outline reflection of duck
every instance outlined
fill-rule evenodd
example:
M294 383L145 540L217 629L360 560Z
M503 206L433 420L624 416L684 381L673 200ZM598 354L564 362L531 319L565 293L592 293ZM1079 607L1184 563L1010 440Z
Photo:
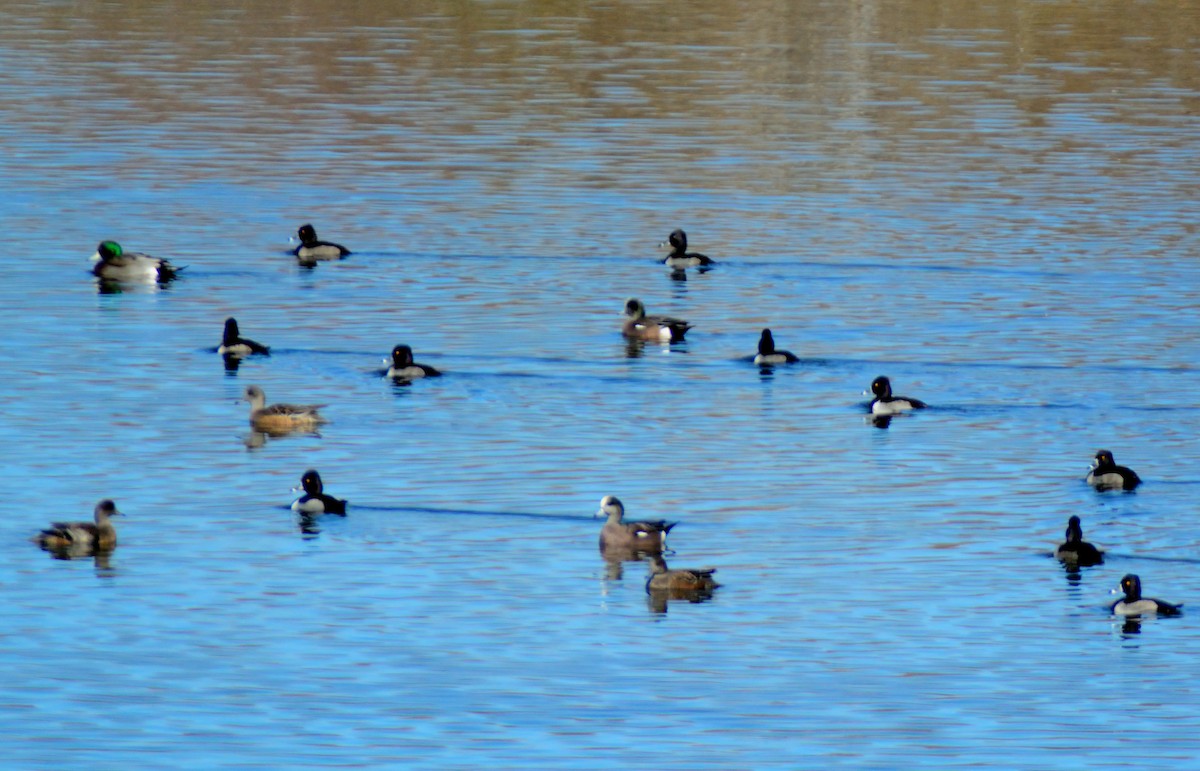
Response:
M291 252L302 262L310 262L322 260L336 260L350 254L350 250L339 244L318 240L315 228L310 224L304 224L298 229L297 234L302 243Z
M385 376L392 379L409 380L426 377L433 377L442 375L439 371L430 366L414 362L412 350L408 345L396 345L391 352L392 364L385 372Z
M1069 564L1085 567L1103 564L1102 552L1090 543L1083 541L1081 522L1079 516L1070 516L1065 534L1065 542L1058 547L1055 553L1056 558Z
M102 551L114 549L118 541L116 531L109 517L121 514L116 508L113 501L106 499L99 502L94 509L94 522L55 522L32 539L44 549L72 553L72 556L83 556L94 551Z
M872 381L870 390L875 397L870 404L870 412L875 415L893 415L916 409L922 409L928 407L925 403L919 400L906 397L899 397L893 396L889 378L885 376L879 376Z
M754 358L754 364L760 366L767 366L785 363L793 363L800 360L789 351L776 349L771 329L767 328L762 330L758 346L758 353Z
M292 503L291 510L306 514L328 513L333 514L345 515L347 501L323 493L323 483L317 470L309 469L302 475L301 484L305 494Z
M661 262L674 269L680 269L693 266L709 266L715 264L713 260L704 254L687 252L687 235L682 229L677 229L669 235L668 240L659 246L671 246L671 251Z
M1121 579L1120 586L1125 596L1111 606L1112 612L1117 615L1127 616L1153 613L1163 616L1172 616L1181 614L1182 605L1175 605L1160 600L1141 597L1141 579L1135 574L1127 574Z
M1095 454L1091 469L1086 478L1087 483L1102 491L1115 489L1126 490L1134 490L1141 482L1139 476L1129 468L1115 464L1113 454L1107 450L1100 450Z
M661 555L655 554L650 559L651 567L646 586L647 591L674 590L689 592L710 592L719 586L711 576L716 572L716 568L690 569L669 569Z
M326 405L303 405L281 404L265 405L265 394L259 386L251 385L246 387L242 398L250 403L250 422L257 431L272 434L285 433L297 430L311 430L327 421L318 413L318 409Z
M683 340L686 333L692 326L689 322L666 316L655 316L647 315L643 303L634 297L626 301L624 313L626 317L621 331L626 337L647 340L671 342Z
M640 552L660 552L665 548L666 534L677 524L664 521L645 521L627 522L623 521L624 509L622 502L614 496L609 495L602 498L599 509L595 516L606 516L607 520L603 526L599 538L600 549L607 555L610 550L615 554L621 551Z
M226 357L239 358L256 354L263 355L269 355L269 347L248 339L241 337L239 327L235 318L230 317L225 320L222 342L217 349L218 353Z
M153 257L142 253L124 251L118 242L106 240L100 243L95 254L91 258L96 264L93 268L93 274L102 280L124 282L166 282L174 279L182 268L175 268L167 260Z

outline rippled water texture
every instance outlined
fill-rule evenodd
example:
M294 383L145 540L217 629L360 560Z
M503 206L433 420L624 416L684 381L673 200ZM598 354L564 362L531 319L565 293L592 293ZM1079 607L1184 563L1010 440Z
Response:
M1200 754L1200 707L1191 676L1200 647L1197 404L1198 12L1191 3L1052 2L342 3L17 2L0 5L0 216L6 243L0 266L0 421L8 510L0 523L0 595L7 610L0 653L0 766L19 768L583 767L590 768L1185 768ZM617 494L634 517L674 519L672 567L716 567L721 586L706 603L646 597L646 562L605 563L597 549L599 499ZM120 545L110 557L56 560L28 542L50 520L84 519L104 496L121 507ZM188 266L176 283L99 293L86 260L103 238ZM254 383L273 401L328 404L319 434L253 435L240 394ZM618 318L626 297L695 324L685 344L626 345ZM1110 591L1124 573L1139 573L1148 594L1187 605L1183 617L1126 624L1109 616ZM863 391L877 374L933 407L880 429L866 423ZM349 515L300 523L287 507L304 469L319 468L329 493L350 499ZM1108 559L1071 575L1049 556L1073 513ZM1096 494L1081 478L1100 447L1146 480L1134 494ZM274 352L228 373L213 350L227 315ZM355 252L343 262L297 267L288 239L303 222ZM656 245L679 226L718 266L672 278ZM445 376L394 386L375 372L398 342ZM802 362L762 373L747 361L764 326Z

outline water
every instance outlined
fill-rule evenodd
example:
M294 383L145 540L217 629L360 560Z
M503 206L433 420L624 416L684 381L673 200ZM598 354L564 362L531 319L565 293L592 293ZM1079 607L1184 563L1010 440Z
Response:
M436 4L415 10L309 1L278 9L234 4L12 2L0 9L0 161L7 254L0 267L7 515L0 524L0 585L7 612L0 704L5 767L269 768L331 766L456 767L1179 767L1196 758L1197 701L1187 677L1197 644L1196 363L1197 16L1174 4L930 3ZM644 594L645 563L606 564L596 551L598 500L619 494L633 516L677 519L671 565L718 567L714 600L657 607ZM117 499L121 545L109 559L54 560L26 540L49 520L85 518L100 497ZM171 287L98 294L85 259L104 237L189 267ZM273 401L328 403L322 435L252 441L239 393L253 382ZM628 296L697 325L685 345L628 347L617 332ZM1148 594L1189 605L1184 617L1126 625L1107 614L1108 592L1125 572L1140 573ZM934 408L880 430L864 422L862 391L878 373ZM352 508L305 534L286 505L309 466ZM1048 557L1073 513L1109 560L1072 577ZM1136 494L1095 494L1079 480L1101 446L1147 480ZM305 221L355 255L305 271L286 254L289 234ZM721 264L679 282L653 260L674 227ZM275 352L227 374L212 349L227 315ZM396 387L371 373L400 341L446 376ZM746 362L764 325L803 362L763 374Z

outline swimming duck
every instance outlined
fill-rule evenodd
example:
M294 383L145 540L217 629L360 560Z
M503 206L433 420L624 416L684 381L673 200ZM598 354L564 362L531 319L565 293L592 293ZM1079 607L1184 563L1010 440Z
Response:
M761 336L758 345L758 353L754 358L754 364L760 366L767 366L784 363L794 363L800 359L789 351L776 349L771 329L767 328L762 330Z
M302 475L301 484L305 494L292 503L292 511L308 514L328 513L333 514L345 515L347 502L324 493L322 481L318 472L311 468Z
M1101 491L1116 489L1132 490L1142 482L1137 474L1127 467L1116 465L1112 453L1106 450L1099 450L1095 455L1091 468L1086 478L1086 482Z
M870 391L875 397L870 404L870 411L875 415L892 415L911 410L924 408L928 406L919 400L906 397L896 397L892 395L890 380L885 376L879 376L872 381Z
M259 386L251 385L245 388L242 398L250 403L250 422L256 430L266 433L284 433L295 430L311 430L328 421L318 414L318 409L327 405L303 405L279 404L265 405L265 394Z
M671 252L660 261L671 268L682 268L694 266L705 266L715 264L713 260L704 254L687 252L687 235L682 229L677 229L668 236L668 241L659 246L671 246Z
M432 367L414 362L411 348L407 345L396 345L392 351L392 364L386 371L386 377L394 379L409 380L426 377L433 377L442 375L439 371Z
M116 530L109 517L122 514L116 508L112 500L106 499L99 502L94 509L94 522L55 522L32 539L44 549L55 551L72 550L110 550L116 547L117 541Z
M217 349L218 353L226 356L237 357L249 356L254 354L269 355L269 348L254 341L240 337L237 320L231 317L225 320L222 343Z
M621 331L626 337L645 340L674 342L683 340L686 333L692 325L686 321L664 316L648 316L641 301L635 298L631 298L626 301L624 313L626 317Z
M106 240L99 244L96 253L92 255L91 260L96 263L92 271L95 276L103 280L127 282L155 282L164 283L175 278L183 268L175 268L167 260L153 257L142 253L124 251L118 242Z
M652 554L651 559L651 569L646 585L647 592L658 590L676 590L694 592L709 592L719 586L711 576L717 570L713 568L695 569L668 569L664 559L660 554Z
M1055 553L1056 558L1064 562L1084 567L1098 565L1103 563L1103 553L1090 543L1083 541L1081 522L1079 516L1070 516L1065 534L1065 542L1058 547Z
M1127 574L1121 579L1120 588L1125 596L1110 607L1113 614L1126 616L1153 613L1164 616L1180 615L1182 605L1176 605L1155 599L1143 598L1140 579L1137 575Z
M595 516L607 518L599 537L599 544L601 551L608 549L623 549L660 552L665 548L667 533L677 524L660 520L628 522L623 521L624 509L622 502L614 496L608 495L601 498L600 507Z
M321 260L334 260L339 259L351 253L348 249L338 244L318 240L314 227L310 224L305 224L299 227L297 234L302 243L291 252L303 262L309 262Z

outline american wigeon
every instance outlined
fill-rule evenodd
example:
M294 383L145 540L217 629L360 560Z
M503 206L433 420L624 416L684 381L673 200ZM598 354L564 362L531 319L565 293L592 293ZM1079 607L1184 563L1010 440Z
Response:
M224 356L237 357L242 357L256 354L269 355L269 347L248 339L241 337L236 319L231 317L225 320L222 342L216 351Z
M1180 615L1182 606L1150 598L1144 598L1140 595L1142 590L1140 579L1137 575L1127 574L1121 579L1120 589L1124 594L1124 598L1116 602L1110 607L1113 614L1127 616L1153 613L1163 616Z
M1099 490L1134 490L1141 482L1139 476L1129 468L1115 464L1113 454L1107 450L1099 450L1094 457L1091 468L1086 477L1086 482Z
M626 317L623 323L622 332L628 338L657 341L673 342L683 340L686 333L692 326L689 322L670 317L647 315L643 303L634 297L626 300L624 313Z
M274 404L266 406L264 392L258 385L250 385L245 388L242 398L250 403L250 422L256 430L266 433L284 433L296 430L310 430L327 421L318 413L318 409L327 405L308 405Z
M703 254L692 252L687 252L687 235L682 229L677 229L668 236L668 241L659 245L672 248L669 254L660 261L664 264L676 269L694 266L707 266L715 264L714 260Z
M385 376L392 379L409 380L426 377L433 377L442 375L439 371L430 366L413 362L412 349L407 345L397 345L391 350L392 364L385 372Z
M92 274L103 280L123 282L155 282L164 283L175 278L183 268L175 268L166 260L141 253L124 251L118 242L106 240L101 242L91 260L96 263L93 267Z
M318 240L314 227L310 224L305 224L299 227L297 233L301 244L291 251L301 262L310 262L322 260L334 260L339 259L351 253L347 248L335 243Z
M1098 565L1103 563L1103 553L1092 544L1084 541L1081 526L1081 519L1077 516L1070 516L1065 534L1065 542L1058 547L1055 553L1056 558L1066 563L1083 567Z
M753 361L755 365L764 366L786 363L794 363L800 359L789 351L776 349L771 329L767 328L762 330L758 346L758 352Z
M870 412L875 415L893 415L912 410L927 408L926 404L919 400L907 397L899 397L893 396L889 378L885 376L879 376L872 381L870 391L875 397L870 404Z
M292 503L291 509L295 511L306 514L328 513L333 514L345 515L347 501L323 493L323 484L319 474L315 469L309 469L302 475L301 484L305 494Z
M695 592L708 592L720 586L712 577L716 568L692 569L669 569L660 554L652 554L650 562L650 572L646 585L647 591L664 590L671 590Z
M661 552L665 547L667 533L677 524L660 520L627 522L623 521L624 507L621 501L614 496L608 495L601 498L600 507L595 516L607 518L600 532L599 543L601 551L611 549L656 552Z
M105 499L99 502L94 509L94 522L54 522L32 539L44 549L55 551L66 550L111 550L117 545L117 534L110 517L122 514L116 508L112 500Z

